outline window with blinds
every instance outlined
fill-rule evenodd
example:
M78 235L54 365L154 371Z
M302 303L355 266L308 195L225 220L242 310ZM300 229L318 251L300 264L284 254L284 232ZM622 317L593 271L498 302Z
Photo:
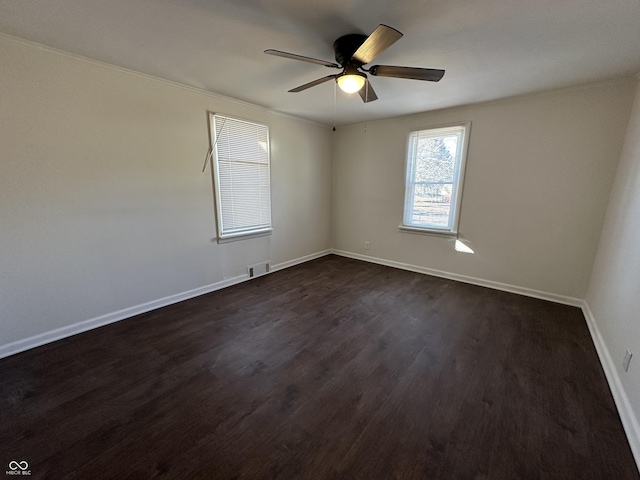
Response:
M267 126L217 114L211 114L211 143L213 147L214 180L215 184L218 233L219 241L247 236L254 236L271 233L270 155L269 150L269 138Z

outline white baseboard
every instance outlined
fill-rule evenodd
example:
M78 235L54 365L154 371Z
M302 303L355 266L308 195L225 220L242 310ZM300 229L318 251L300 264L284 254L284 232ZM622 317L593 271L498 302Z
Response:
M581 307L584 301L577 298L550 293L513 285L443 271L374 257L359 254L340 250L331 250L333 254L387 266L448 279L508 292L550 301L562 304Z
M288 261L277 264L271 266L270 272L273 272L287 268L306 262L325 256L333 252L329 249L322 251L301 257Z
M631 406L629 399L625 391L612 358L598 328L596 320L586 301L583 301L582 308L590 333L598 355L606 377L632 452L637 465L640 471L640 426Z
M96 317L23 339L0 347L0 359L5 357L48 343L96 328L160 308L166 306L240 283L249 279L249 275L246 274L224 280L215 283L134 306Z
M251 279L246 273L232 278L227 279L194 289L103 315L56 329L0 346L0 359L15 354L58 340L144 313L234 285ZM329 249L272 266L271 273L280 270L329 254Z

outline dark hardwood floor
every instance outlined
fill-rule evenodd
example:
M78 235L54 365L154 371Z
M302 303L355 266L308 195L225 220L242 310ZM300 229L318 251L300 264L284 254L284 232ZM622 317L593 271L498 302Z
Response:
M329 256L0 360L0 474L12 460L27 460L32 478L63 479L457 479L640 479L581 310L576 308L334 256Z

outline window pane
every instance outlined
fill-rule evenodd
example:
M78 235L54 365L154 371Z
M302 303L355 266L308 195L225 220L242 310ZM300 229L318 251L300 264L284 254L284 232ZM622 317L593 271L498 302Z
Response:
M435 227L448 227L450 218L451 202L451 195L453 187L453 183L439 184L419 184L415 185L413 201L413 212L411 224Z
M454 176L457 145L457 135L419 137L418 142L416 156L416 176L415 181L424 181L435 182L442 181L453 182Z

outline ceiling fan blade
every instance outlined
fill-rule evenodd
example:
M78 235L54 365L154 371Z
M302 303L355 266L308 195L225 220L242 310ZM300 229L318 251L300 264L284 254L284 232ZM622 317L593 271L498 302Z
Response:
M364 87L359 90L359 94L364 102L367 103L377 100L378 98L375 92L370 83L369 79L367 77Z
M401 78L438 82L444 75L445 71L438 69L417 68L411 67L375 65L371 67L368 71L371 75L377 76Z
M307 89L323 83L335 78L339 76L338 74L334 75L331 75L324 77L321 78L300 86L290 90L288 91L292 93L297 93Z
M401 38L403 34L394 28L381 24L380 24L355 52L352 56L352 58L363 64L367 64L380 54L390 46Z
M290 59L298 60L316 64L321 65L332 68L341 68L338 64L332 63L326 61L313 58L290 53L272 49L268 49L263 52L266 54L277 56Z

